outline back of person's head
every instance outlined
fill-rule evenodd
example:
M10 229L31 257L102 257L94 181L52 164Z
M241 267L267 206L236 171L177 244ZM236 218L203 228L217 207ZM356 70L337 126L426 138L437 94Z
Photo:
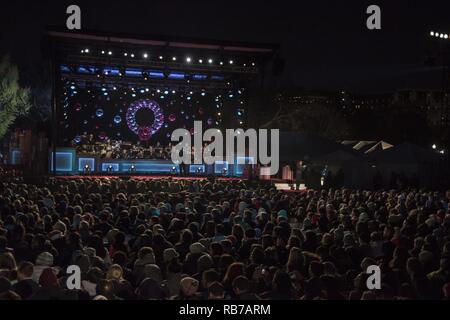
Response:
M113 296L114 289L113 284L111 280L104 279L100 279L97 284L96 289L97 296L98 295L102 295L108 298L108 299Z
M224 299L225 295L225 290L223 286L220 282L214 281L216 282L211 283L208 288L208 299L213 299L211 300L220 299Z
M251 239L256 237L256 231L252 228L248 229L245 232L245 236L247 239Z
M264 263L265 256L263 247L259 245L257 246L253 246L251 251L250 258L251 262L256 264L260 264Z
M138 254L138 258L141 259L148 254L153 254L154 251L153 250L151 247L143 247L139 249Z
M167 272L170 273L178 273L182 272L183 266L177 259L171 259L167 266Z
M216 234L222 234L222 236L225 232L225 228L223 224L217 224L215 230L216 228Z
M185 244L191 244L193 240L193 236L192 231L188 229L185 229L181 232L180 237L180 242L181 242Z
M292 285L290 277L288 273L284 271L280 270L277 270L275 274L273 280L272 286L275 291L286 296L291 294Z
M45 269L44 269L39 278L39 283L41 286L45 288L50 287L55 287L59 286L59 281L53 268L47 268Z
M212 282L219 281L221 280L220 275L216 270L212 269L207 269L209 270L204 271L202 275L202 287L206 289Z
M315 277L320 277L323 273L324 268L322 263L318 261L313 261L310 263L309 270L310 276Z
M127 257L125 253L126 252L121 251L117 251L113 253L112 259L113 263L117 264L121 266L123 266L125 265L127 261Z
M223 249L222 245L218 242L212 242L210 245L210 250L211 256L219 256L223 254Z
M231 285L235 278L241 275L244 275L245 271L245 267L243 263L239 262L234 262L228 266L226 273L224 277L224 283L227 285Z
M96 267L91 267L87 273L87 279L88 281L96 284L99 283L100 280L103 279L103 274L100 268Z
M17 269L17 266L15 258L12 253L8 252L3 252L5 253L0 254L0 269L4 269L12 271Z
M26 278L31 278L32 275L34 271L34 264L28 261L21 261L18 267L18 278L21 278L18 280L28 279Z
M240 294L248 292L249 288L249 281L247 277L243 276L239 276L234 279L232 284L233 290L236 295L240 295Z

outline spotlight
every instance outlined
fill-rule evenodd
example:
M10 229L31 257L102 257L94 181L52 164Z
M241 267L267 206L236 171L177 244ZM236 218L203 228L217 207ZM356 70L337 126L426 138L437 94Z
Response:
M448 34L444 34L444 38L447 39L448 39L449 35L448 37Z
M105 51L103 50L100 52L103 54L105 54Z
M144 58L148 58L148 54L146 53L144 53L143 56Z
M159 59L162 60L163 58L163 56L159 56Z
M198 63L203 63L203 60L201 59L197 60L200 62Z
M434 36L434 31L431 31L430 34L430 36Z
M176 57L172 57L172 60L175 61L178 59Z
M134 54L129 55L132 57L130 58L134 58Z
M85 53L89 53L89 49L87 47L84 51Z
M230 59L229 64L233 64L234 63L232 59L231 61Z
M208 59L208 63L211 64L213 63L213 59L209 58L211 59Z
M439 150L440 154L445 154L445 150L440 150L440 152Z
M440 36L440 38L444 38L444 34L441 33Z
M255 63L253 61L252 66L255 66Z
M220 65L223 65L223 62L221 60Z
M108 55L112 55L112 51L108 51Z
M186 60L186 62L190 63L191 61L191 57L187 57Z
M436 144L433 144L432 146L432 150L433 148L434 150L437 148Z
M127 54L125 51L124 56L128 56L128 52Z

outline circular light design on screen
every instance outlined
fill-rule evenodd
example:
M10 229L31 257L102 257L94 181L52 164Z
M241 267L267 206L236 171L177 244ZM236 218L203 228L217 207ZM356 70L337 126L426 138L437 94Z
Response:
M120 124L122 120L123 119L119 116L121 115L116 115L113 120L115 122L113 123Z
M103 110L103 109L100 108L96 110L96 116L98 117L102 117L104 113Z
M77 135L76 137L75 135L74 142L78 144L81 142L81 136Z
M176 119L175 113L174 115L173 113L169 115L169 120L170 122L174 122Z
M163 126L164 122L164 115L161 109L157 103L152 100L144 99L133 102L128 108L126 114L126 121L128 126L131 131L138 135L141 140L148 140ZM139 125L136 120L136 114L139 110L144 108L148 109L153 112L154 116L154 120L152 124Z

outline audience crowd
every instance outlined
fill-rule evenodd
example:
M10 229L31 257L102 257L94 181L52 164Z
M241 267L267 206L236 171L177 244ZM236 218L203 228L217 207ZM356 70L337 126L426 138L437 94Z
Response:
M141 180L117 178L47 179L41 184L26 183L18 178L0 182L0 298L10 300L74 299L79 300L132 300L163 299L186 300L211 299L290 299L311 300L428 299L441 300L450 298L450 194L421 190L392 190L368 191L341 189L313 190L286 193L261 182L214 180L176 180L168 178ZM369 290L367 286L367 267L376 264L381 270L381 289ZM66 269L75 264L81 272L80 289L69 289L70 275Z

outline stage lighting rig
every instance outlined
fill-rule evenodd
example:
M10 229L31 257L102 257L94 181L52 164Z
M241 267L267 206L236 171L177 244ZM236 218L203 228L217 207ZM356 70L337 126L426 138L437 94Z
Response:
M449 38L449 34L435 31L430 31L430 36L436 38L442 39L444 40L448 40Z

